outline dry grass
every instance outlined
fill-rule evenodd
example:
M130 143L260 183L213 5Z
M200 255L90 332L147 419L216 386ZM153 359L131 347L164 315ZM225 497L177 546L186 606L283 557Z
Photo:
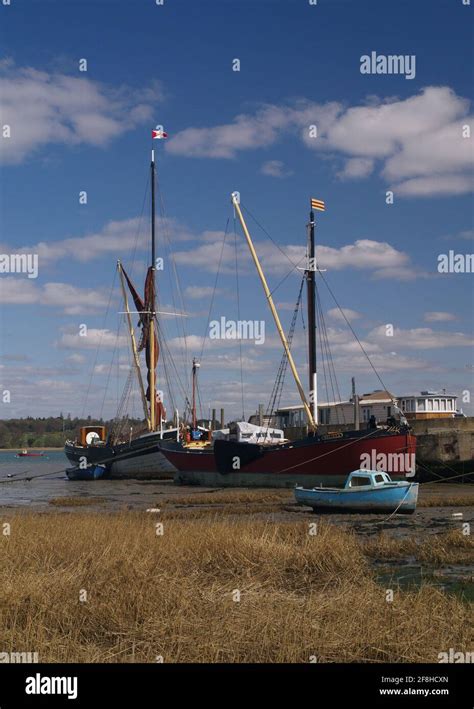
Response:
M352 535L320 521L317 536L310 536L307 522L280 525L246 519L198 518L189 513L186 521L164 519L164 535L157 536L155 525L162 517L136 513L106 515L81 512L70 514L17 515L11 518L11 536L0 536L0 651L37 650L40 661L117 662L152 661L161 654L166 662L308 662L312 654L320 661L393 661L436 662L438 653L446 648L471 649L468 606L426 585L416 592L396 591L393 603L386 603L384 589L373 581L364 546ZM234 589L241 590L241 602L231 600ZM87 590L88 602L79 602L81 588Z
M444 497L439 495L435 496L425 497L422 496L418 502L418 507L465 507L474 506L474 493L470 491L468 493L461 496L454 496Z
M89 506L97 504L103 504L107 501L103 498L97 497L81 497L63 496L65 497L51 498L49 499L48 504L59 507L61 506L70 507L74 507Z
M273 489L265 490L259 490L239 489L225 490L217 489L215 490L185 495L173 495L168 497L168 502L177 505L225 505L230 504L234 505L239 504L262 504L287 501L288 502L294 502L294 498L292 492L287 490L277 490Z
M420 562L434 566L457 564L471 564L474 558L474 541L471 535L463 535L460 530L453 530L441 534L431 535L428 540L416 536L402 539L391 537L383 533L366 541L365 546L365 553L372 558L380 560L388 560L404 558L410 555Z

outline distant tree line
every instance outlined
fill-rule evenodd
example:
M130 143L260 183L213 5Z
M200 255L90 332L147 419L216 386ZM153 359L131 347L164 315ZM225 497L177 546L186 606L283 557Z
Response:
M101 419L93 419L90 415L86 418L71 418L70 413L65 416L61 415L54 417L28 417L24 418L0 420L0 449L10 448L57 447L63 447L66 440L73 440L77 437L80 426L105 425L108 431L114 425L115 421L105 421ZM127 425L139 427L144 423L137 419L128 419Z

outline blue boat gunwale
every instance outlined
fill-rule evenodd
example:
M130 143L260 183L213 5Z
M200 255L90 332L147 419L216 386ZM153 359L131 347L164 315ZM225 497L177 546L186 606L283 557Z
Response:
M396 481L391 480L390 476L385 471L373 470L364 470L361 469L350 472L343 487L326 487L322 486L318 487L306 488L300 485L296 484L295 489L319 492L345 493L362 492L366 492L372 490L386 490L392 488L404 488L416 484L408 480ZM371 478L371 483L367 485L363 485L351 486L352 479L363 478ZM380 482L376 481L374 476L382 476L384 479Z

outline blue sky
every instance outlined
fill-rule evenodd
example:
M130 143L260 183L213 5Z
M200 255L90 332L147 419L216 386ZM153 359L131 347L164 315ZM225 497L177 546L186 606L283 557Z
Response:
M304 251L309 196L325 199L328 210L317 219L318 262L387 386L397 395L443 387L459 395L472 389L472 273L437 273L440 253L472 253L472 138L462 136L463 126L472 126L472 9L460 0L405 2L282 1L200 2L166 0L162 7L152 2L14 2L1 8L0 102L3 125L11 125L11 137L0 140L1 198L0 229L1 253L38 253L40 274L36 280L21 274L0 274L2 388L12 390L12 403L3 405L1 416L71 414L112 415L130 361L126 345L118 349L110 368L117 330L123 335L118 294L114 292L108 317L104 322L117 257L128 265L138 236L133 273L140 282L147 258L148 200L140 220L147 183L151 128L162 123L170 138L155 142L166 223L159 223L158 250L165 258L164 274L159 274L160 307L168 312L179 306L172 296L172 267L165 237L170 238L184 295L188 356L199 355L226 222L234 229L229 193L239 189L244 203L285 252L286 257L248 220L272 288L280 282ZM282 351L238 228L240 319L266 320L266 344L242 343L246 415L268 400ZM207 341L200 371L203 408L224 406L229 415L241 415L240 350L235 342ZM322 300L341 393L346 396L354 374L361 394L380 386L322 286ZM212 318L238 319L233 250L226 247ZM379 55L415 55L416 76L360 73L360 57L374 51ZM300 281L293 273L274 294L287 328ZM169 318L163 322L176 366L185 379L179 327ZM306 383L304 334L299 326L293 351ZM289 375L283 401L298 403ZM79 205L79 191L87 190L88 205ZM88 326L88 338L76 335L82 322ZM317 125L318 138L307 137L310 125ZM386 190L394 191L394 204L386 204ZM78 71L81 58L87 59L87 72ZM386 337L386 324L394 325L394 336ZM233 59L240 59L240 71L233 71ZM472 405L460 402L465 412L472 413ZM136 395L130 407L139 413Z

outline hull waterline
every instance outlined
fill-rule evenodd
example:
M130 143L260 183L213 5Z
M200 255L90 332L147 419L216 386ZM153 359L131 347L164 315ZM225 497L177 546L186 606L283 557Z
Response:
M310 438L276 447L269 447L219 440L214 442L214 453L176 452L162 450L178 471L173 478L177 484L228 487L234 486L291 487L301 483L306 486L329 485L343 485L349 473L362 466L365 460L381 459L380 469L388 469L393 480L403 480L414 474L416 438L407 432L387 433L378 431L369 436L365 431L352 433L333 440L325 440Z

